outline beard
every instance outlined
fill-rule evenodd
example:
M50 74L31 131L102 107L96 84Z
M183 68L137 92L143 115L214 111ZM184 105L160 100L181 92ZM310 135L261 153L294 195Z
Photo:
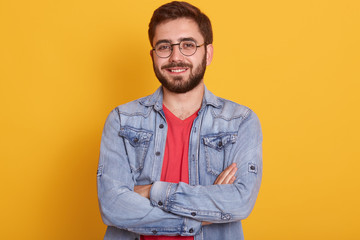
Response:
M179 62L181 63L171 63L163 66L161 69L176 67L185 67L190 70L190 74L188 80L186 81L183 76L176 76L171 79L167 79L156 67L153 60L153 66L155 74L159 81L168 91L176 93L185 93L195 88L200 83L204 76L206 68L206 54L205 54L200 65L194 70L192 64L185 63Z

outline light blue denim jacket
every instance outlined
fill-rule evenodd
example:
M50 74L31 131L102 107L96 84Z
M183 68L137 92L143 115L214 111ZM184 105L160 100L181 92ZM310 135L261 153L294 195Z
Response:
M256 115L248 108L227 100L215 96L205 88L202 105L198 115L192 126L189 145L189 184L181 182L177 184L160 181L162 163L167 133L167 125L162 108L163 93L161 86L154 94L117 107L109 115L106 121L102 137L97 178L98 195L101 214L104 222L108 227L104 239L135 240L140 239L140 235L170 235L195 236L195 240L231 240L244 239L240 220L245 219L250 213L254 206L260 186L262 173L262 136L260 124ZM213 185L214 181L221 172L234 161L238 168L235 184L219 185ZM150 193L150 200L141 196L133 191L135 185L144 185L153 184ZM202 226L201 221L213 222L213 224Z

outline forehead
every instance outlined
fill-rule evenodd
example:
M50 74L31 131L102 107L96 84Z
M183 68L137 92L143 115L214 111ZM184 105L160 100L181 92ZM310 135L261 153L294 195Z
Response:
M158 41L165 40L172 42L177 42L182 39L185 38L191 38L195 39L198 43L203 43L204 39L201 34L197 23L194 20L186 18L178 18L180 19L170 20L165 22L158 25L155 30L155 36L154 34L153 44L155 45Z

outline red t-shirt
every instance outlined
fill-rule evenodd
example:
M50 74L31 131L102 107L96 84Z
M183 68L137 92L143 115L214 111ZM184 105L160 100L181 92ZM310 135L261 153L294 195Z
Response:
M161 177L161 181L176 183L182 182L189 183L188 164L188 157L189 139L192 125L194 120L198 115L198 111L191 116L183 120L180 119L173 114L163 105L163 111L164 111L168 127L166 143L163 162L162 169ZM169 236L141 236L141 240L193 240L195 237Z

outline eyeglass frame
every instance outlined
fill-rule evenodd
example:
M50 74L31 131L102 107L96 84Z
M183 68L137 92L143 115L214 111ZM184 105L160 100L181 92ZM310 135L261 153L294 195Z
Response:
M183 55L187 57L192 56L196 53L198 48L203 46L206 45L206 42L202 43L204 44L197 45L195 40L191 39L183 39L178 43L171 44L169 41L162 41L157 43L153 49L152 47L152 51L155 51L155 54L160 58L168 58L172 55L173 51L173 46L179 45L179 50L181 53ZM158 55L156 50L155 47L159 44L164 42L166 43L170 43L171 50L169 55L166 57L162 57ZM180 46L180 44L184 41L190 41L194 42L196 47L195 51L191 55L187 55L182 52Z

